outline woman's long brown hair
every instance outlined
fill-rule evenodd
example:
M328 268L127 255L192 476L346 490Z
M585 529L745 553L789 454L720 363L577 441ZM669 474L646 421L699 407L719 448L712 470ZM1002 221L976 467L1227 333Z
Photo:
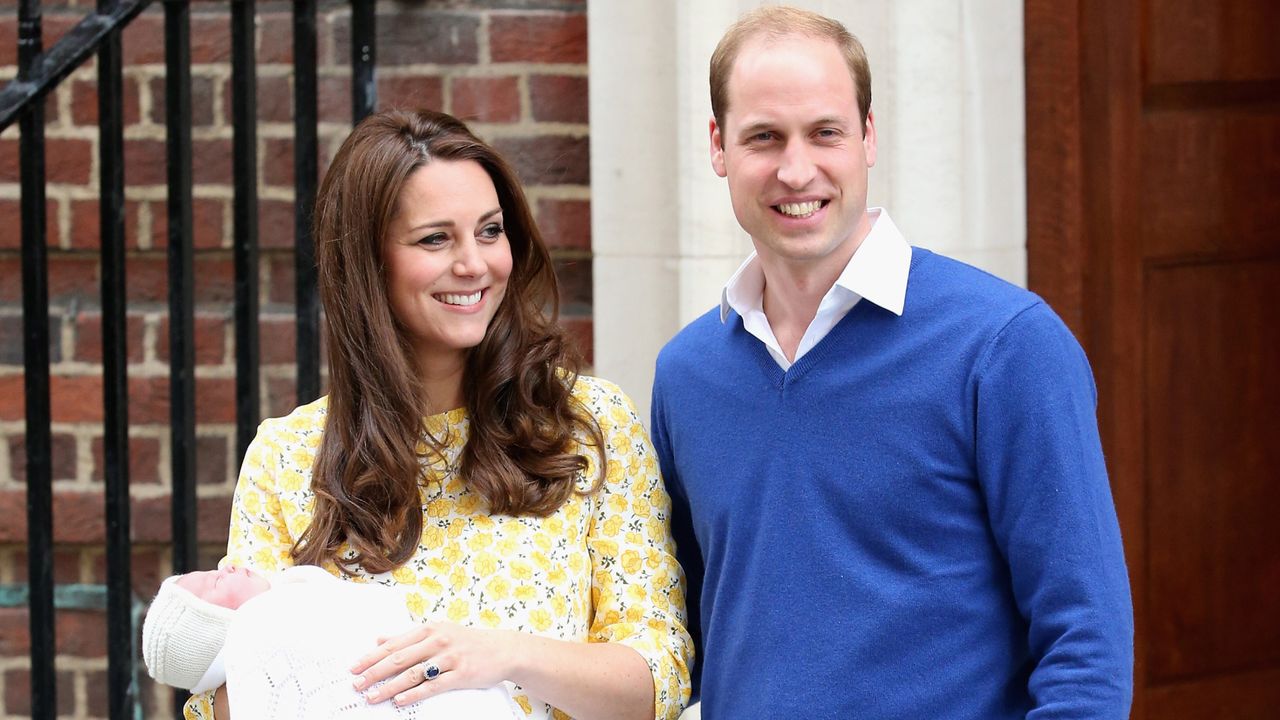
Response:
M585 438L598 457L599 474L585 492L598 488L604 473L603 439L597 423L570 395L581 362L558 324L558 289L551 260L514 171L460 121L443 113L388 111L365 118L343 143L320 186L315 208L315 237L321 299L326 311L330 387L327 420L311 477L315 500L312 522L291 550L300 565L333 561L348 572L359 566L372 573L389 571L409 560L419 544L423 530L420 490L425 465L442 466L444 438L433 438L425 429L426 403L405 330L393 317L386 293L383 241L407 179L419 167L437 160L470 160L481 164L495 185L514 262L506 293L481 343L468 352L462 385L471 430L458 467L459 477L498 514L548 516L578 490L576 480L588 468L588 457L572 452L575 437Z

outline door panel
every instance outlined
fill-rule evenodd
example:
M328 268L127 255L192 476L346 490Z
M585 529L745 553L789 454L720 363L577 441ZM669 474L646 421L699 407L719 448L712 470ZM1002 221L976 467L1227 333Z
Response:
M1060 312L1084 344L1098 378L1100 427L1122 528L1135 604L1135 690L1134 719L1275 718L1280 702L1280 343L1280 42L1280 2L1265 0L1026 0L1028 227L1028 284Z

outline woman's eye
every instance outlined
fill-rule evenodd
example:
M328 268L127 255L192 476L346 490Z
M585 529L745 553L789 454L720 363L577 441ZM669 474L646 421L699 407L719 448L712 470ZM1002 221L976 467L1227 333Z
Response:
M498 223L492 223L482 228L480 235L486 239L495 239L499 237L504 233L504 229L502 225Z
M428 246L438 246L444 243L447 239L446 233L434 233L419 240L417 244Z

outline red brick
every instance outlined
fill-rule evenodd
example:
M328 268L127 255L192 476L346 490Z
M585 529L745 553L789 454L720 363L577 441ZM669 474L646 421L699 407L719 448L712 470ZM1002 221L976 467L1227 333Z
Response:
M0 317L0 364L20 366L23 362L25 351L24 321L21 315L5 315ZM51 363L59 362L62 358L60 334L58 330L58 318L54 316L49 319L51 324L49 338L49 358Z
M160 14L152 12L141 14L125 27L121 40L123 54L122 62L125 67L145 64L162 64L165 60L164 16ZM196 34L192 31L192 45L196 43Z
M165 185L167 181L167 158L164 140L140 139L126 139L124 145L125 173L126 183L131 186L150 185Z
M560 290L561 312L570 315L589 315L592 308L592 267L590 259L556 259L554 263Z
M544 240L549 247L555 249L591 250L591 221L590 202L586 200L567 200L545 199L537 203L536 213L538 225Z
M227 11L202 15L192 15L190 28L191 58L193 64L213 64L229 62L231 53L231 39L230 16Z
M520 117L520 98L517 78L508 76L491 78L479 77L463 77L453 78L451 82L452 94L452 114L466 121L497 122L517 122Z
M293 89L288 77L274 76L258 77L256 94L257 104L257 116L261 122L293 123ZM231 124L231 115L230 102L224 107L226 123ZM224 86L224 97L230 97L230 80Z
M377 78L378 105L380 109L403 109L407 110L430 109L439 110L443 108L443 79L437 76L423 75L389 77L381 76Z
M5 232L0 233L0 250L8 249L16 250L21 248L22 235L20 230L22 221L21 202L17 199L2 199L0 203L0 227L5 228ZM49 197L46 201L46 242L49 247L57 247L60 242L60 230L58 208L59 202Z
M194 140L192 146L193 178L195 184L229 185L232 181L232 154L233 142L229 139L211 139L209 140Z
M256 58L258 64L292 64L293 38L293 27L292 16L287 13L264 12L258 14L258 23L260 31L260 40Z
M317 100L319 121L326 122L350 123L352 118L352 106L350 78L345 76L320 76L317 81Z
M561 184L590 185L589 141L587 137L545 135L536 137L520 137L500 138L493 143L496 149L513 164L522 181L527 185L554 185Z
M593 322L590 316L570 316L561 318L560 322L579 351L585 364L589 366L594 363L593 342Z
M145 255L132 257L126 267L126 295L131 302L153 302L160 303L168 301L168 259L160 254ZM234 279L231 258L223 253L197 255L194 260L195 298L197 302L231 302L234 297Z
M294 144L292 138L268 138L261 141L262 155L259 160L262 168L264 185L290 188L294 187Z
M532 75L528 78L532 114L535 121L577 123L584 124L588 123L588 78L583 76L547 75Z
M72 355L75 360L101 365L103 356L102 315L96 312L84 312L75 317L75 341ZM145 355L144 338L145 323L142 315L130 314L127 318L127 327L126 338L128 363L142 363Z
M98 423L102 421L102 379L97 376L55 376L51 378L50 396L53 421L58 422L75 422ZM129 382L129 416L131 424L169 424L169 377L151 377L146 378L131 378ZM232 423L235 419L235 384L232 378L199 378L196 384L196 414L198 422L213 423ZM25 391L22 376L1 376L0 381L0 420L22 420L25 416Z
M30 633L28 609L24 607L0 607L0 656L26 656L30 654ZM25 543L25 513L23 506L14 504L12 511L22 513L24 533L20 540ZM21 685L29 686L30 680L23 670L23 679L16 681ZM16 682L10 670L6 675L6 683ZM14 712L11 708L8 712Z
M75 480L77 455L75 437L64 433L54 433L51 437L51 480ZM20 434L8 438L11 466L11 476L15 482L25 482L27 471L27 461L25 437Z
M53 499L54 539L56 543L77 544L101 544L105 536L104 498L101 491L68 491L56 493ZM170 495L132 499L130 513L134 543L157 543L170 541ZM197 535L200 542L226 543L231 499L229 495L199 498L197 502ZM0 524L0 542L26 543L25 490L2 490L0 494L0 515L14 520ZM5 644L14 640L6 634L8 618L0 607L0 656L26 653L10 651ZM26 642L24 632L22 642Z
M191 81L191 127L208 127L215 124L213 110L215 93L219 83L209 76L193 74ZM164 77L150 79L150 86L152 100L150 118L150 122L159 125L166 125L167 100Z
M90 140L75 138L51 138L46 136L46 181L50 183L62 183L76 185L84 185L90 182L93 159L93 144ZM16 181L19 176L18 165L19 160L18 141L15 133L13 137L0 140L0 177L11 178Z
M71 80L70 119L73 125L96 127L99 121L98 110L97 80ZM122 117L126 126L138 124L141 117L141 102L137 79L126 75L123 79L123 99Z
M262 316L259 321L260 343L260 361L262 365L294 364L296 352L296 316L273 314Z
M131 437L129 441L129 484L156 484L160 483L159 466L159 439L144 437ZM89 481L101 483L105 481L104 439L100 436L93 438L91 445L93 465Z
M5 15L0 21L0 66L17 66L17 45L18 43L16 13ZM13 7L13 2L9 1L8 5Z
M262 199L259 202L258 225L260 248L279 248L290 249L295 246L294 227L295 205L293 201L286 201Z
M278 253L263 254L263 262L269 274L270 281L266 283L267 287L266 301L274 303L291 304L295 302L295 283L294 260L292 254L282 254Z
M109 682L106 670L84 670L83 673L85 678L86 694L86 704L88 708L108 708L110 703L109 692Z
M226 357L226 328L231 321L223 315L213 315L201 314L195 316L194 341L195 361L196 365L223 365ZM155 353L157 360L167 363L170 358L169 334L170 330L169 318L166 314L161 320L157 332Z
M80 569L83 549L75 546L55 545L53 551L53 574L55 584L71 584L83 582ZM29 557L24 548L13 552L15 575L25 581L29 576Z
M219 198L192 198L192 243L194 248L198 250L226 248L230 246L229 240L225 238L224 223L226 208L232 201ZM149 202L152 225L152 247L158 249L168 248L168 202Z
M283 417L292 411L297 405L297 394L295 378L270 377L267 381L267 391L264 400L265 414L269 417Z
M28 669L12 669L4 672L6 690L5 705L6 714L12 716L29 716L31 712L31 675ZM75 694L74 675L72 671L60 670L55 672L56 700L56 712L60 718L75 715ZM21 612L23 623L29 622L25 607ZM8 631L7 623L0 626L0 632ZM29 635L29 628L23 627L23 636ZM30 654L28 648L21 654Z
M231 478L228 474L228 451L229 445L226 437L216 437L202 436L196 438L196 459L195 477L198 485L223 485L230 482Z
M70 226L68 232L69 248L76 250L95 250L99 249L101 222L99 201L95 199L71 199L69 203ZM126 249L137 249L140 243L139 230L140 219L139 215L142 204L137 201L126 200L124 205L125 245Z
M493 62L587 63L587 24L585 14L546 13L542 14L493 15L490 24L490 47Z
M480 19L475 13L463 14L428 10L416 12L382 16L377 24L376 64L380 67L416 64L474 64L479 61L478 34ZM349 65L351 46L350 15L335 16L333 38L334 64L340 66Z
M88 658L97 658L106 656L107 642L107 629L105 612L98 610L58 610L55 615L55 646L59 655Z

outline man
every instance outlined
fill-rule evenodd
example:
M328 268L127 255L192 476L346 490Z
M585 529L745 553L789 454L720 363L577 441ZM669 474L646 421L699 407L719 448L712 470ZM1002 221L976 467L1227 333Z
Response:
M862 46L838 23L808 12L770 6L748 14L729 30L712 57L711 167L728 182L734 212L756 250L727 283L721 305L686 327L659 355L654 389L652 434L674 502L674 530L689 581L690 624L700 642L700 686L704 718L1127 718L1132 686L1132 611L1120 537L1096 427L1096 391L1087 361L1070 332L1038 297L968 266L908 245L884 210L866 208L867 171L877 157L869 71Z

